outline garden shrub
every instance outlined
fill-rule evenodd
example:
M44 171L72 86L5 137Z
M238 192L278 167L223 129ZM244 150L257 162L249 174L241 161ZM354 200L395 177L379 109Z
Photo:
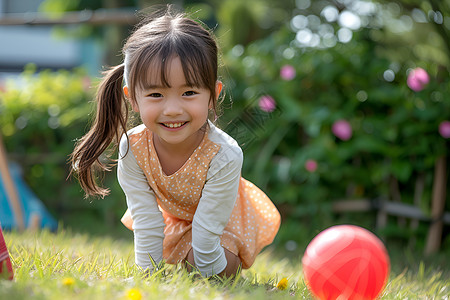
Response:
M449 139L439 133L439 126L450 119L450 77L447 69L430 62L403 63L389 60L379 52L380 46L371 37L371 29L365 28L355 32L352 40L347 43L338 43L332 48L304 48L295 46L295 33L286 27L264 39L245 46L236 46L224 55L224 63L227 67L226 85L233 102L232 108L225 106L226 111L222 119L222 127L236 137L243 146L245 156L243 174L266 191L281 210L286 220L294 220L316 229L328 226L337 220L331 211L332 203L340 199L384 199L412 204L417 177L425 182L425 189L421 197L420 207L429 214L435 161L439 156L448 155ZM407 77L413 68L419 66L428 71L430 80L421 91L415 91L407 86ZM371 226L375 225L375 218L354 214L352 221ZM273 103L267 107L267 99Z
M55 217L62 222L88 229L95 230L96 226L91 223L95 219L101 223L114 224L125 207L125 203L121 194L106 201L91 201L85 200L80 186L76 180L68 177L70 170L68 159L76 141L87 131L93 109L92 101L94 97L94 91L95 81L82 69L52 71L48 69L37 73L35 65L28 65L17 80L7 82L0 92L0 127L10 160L20 164L25 180L33 191L44 203ZM105 184L112 185L113 190L117 191L115 176L107 175Z

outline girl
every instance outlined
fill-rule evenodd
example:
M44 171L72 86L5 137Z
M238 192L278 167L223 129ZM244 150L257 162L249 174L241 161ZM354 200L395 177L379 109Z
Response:
M251 183L241 177L242 151L234 140L208 120L208 116L216 117L216 104L223 85L217 78L217 46L211 34L196 22L180 14L172 14L169 9L165 14L153 17L145 22L129 37L123 49L124 63L108 71L100 84L97 97L98 107L95 121L91 129L79 142L72 155L72 161L86 195L107 195L108 191L96 185L92 167L99 166L104 170L110 169L101 163L99 157L109 146L113 139L119 140L118 180L126 196L128 209L121 221L134 232L136 264L144 269L153 270L152 260L157 263L163 259L172 264L183 262L198 269L205 276L217 275L228 276L236 273L241 264L244 269L249 268L262 248L272 242L280 226L280 215L268 197ZM143 124L126 132L127 114L127 100L135 112L139 114Z

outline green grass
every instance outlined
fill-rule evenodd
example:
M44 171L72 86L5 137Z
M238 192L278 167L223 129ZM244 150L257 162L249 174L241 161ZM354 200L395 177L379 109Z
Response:
M312 299L304 282L299 257L291 259L277 252L266 250L259 256L251 269L243 271L236 280L202 279L185 271L179 266L166 265L150 276L144 278L141 272L134 265L133 247L132 240L117 240L107 237L94 237L84 234L77 234L62 229L57 233L51 233L47 231L18 233L14 232L4 232L15 271L14 281L0 280L0 299L131 299L155 299L275 299ZM380 299L449 299L450 291L450 282L447 270L437 266L428 267L426 262L419 262L409 268L404 267L398 268L394 265L387 285ZM276 283L284 277L289 278L287 290L276 290Z

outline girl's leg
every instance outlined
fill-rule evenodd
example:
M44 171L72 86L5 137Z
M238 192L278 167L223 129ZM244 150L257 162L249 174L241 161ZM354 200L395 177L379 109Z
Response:
M225 277L236 276L239 268L241 264L241 261L239 257L233 254L233 253L226 249L224 249L226 258L227 260L227 265L225 269L221 273L217 274L218 276ZM185 266L189 272L192 271L192 266L196 266L195 265L193 250L191 249L188 253L188 254L185 260Z

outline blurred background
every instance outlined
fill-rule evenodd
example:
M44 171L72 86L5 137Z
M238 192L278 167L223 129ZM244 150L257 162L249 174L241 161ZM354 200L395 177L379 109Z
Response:
M256 184L268 194L283 215L282 227L273 245L285 253L298 255L318 232L335 224L350 223L369 228L383 238L388 247L421 254L450 253L449 147L450 141L450 0L399 0L395 1L329 0L221 0L197 1L171 1L214 31L221 49L221 77L226 89L219 126L240 142L244 152L243 176ZM132 234L119 221L126 208L125 198L117 182L115 171L104 175L103 184L111 189L111 195L103 199L85 199L77 180L68 177L70 166L66 163L76 140L86 132L93 114L95 89L103 68L121 63L121 46L137 21L137 12L149 10L153 5L169 3L164 1L126 0L0 0L0 128L11 172L16 181L22 210L30 210L27 198L35 198L51 222L38 217L38 225L56 230L56 226L70 227L74 230L131 239ZM3 187L1 211L6 215L13 215ZM24 222L28 228L33 223L31 214L25 211Z

